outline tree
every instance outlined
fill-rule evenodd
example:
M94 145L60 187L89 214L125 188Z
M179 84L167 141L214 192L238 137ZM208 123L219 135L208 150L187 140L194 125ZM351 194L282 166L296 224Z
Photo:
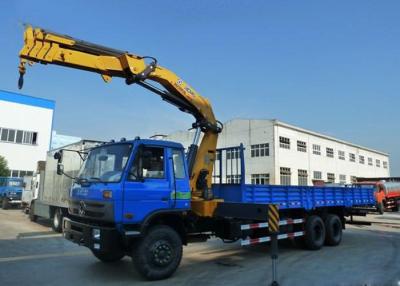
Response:
M0 154L0 177L8 177L9 175L10 170L8 168L8 163L6 159L2 156Z

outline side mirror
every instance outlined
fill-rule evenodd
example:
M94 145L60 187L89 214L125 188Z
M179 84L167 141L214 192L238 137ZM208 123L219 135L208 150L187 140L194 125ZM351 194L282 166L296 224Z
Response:
M54 159L59 161L60 163L62 159L62 151L57 151L56 153L55 151L53 158L54 156Z
M64 171L64 167L63 164L59 163L57 165L57 175L63 175Z

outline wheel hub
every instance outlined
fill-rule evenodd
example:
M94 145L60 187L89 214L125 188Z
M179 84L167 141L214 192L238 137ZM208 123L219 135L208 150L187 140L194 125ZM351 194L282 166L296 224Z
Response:
M155 264L160 266L164 266L168 264L172 261L172 250L170 246L167 242L159 241L152 247L152 250L153 260Z

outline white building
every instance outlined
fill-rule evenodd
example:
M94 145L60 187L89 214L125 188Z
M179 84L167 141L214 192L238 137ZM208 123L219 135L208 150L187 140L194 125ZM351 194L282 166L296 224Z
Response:
M46 153L49 149L51 140L51 135L55 102L51 100L43 99L0 90L0 155L6 158L8 162L8 166L11 171L10 175L16 177L21 177L25 175L31 175L36 169L37 161L46 159Z
M343 184L350 183L356 177L390 177L389 160L389 154L368 148L287 124L276 120L257 120L235 119L226 123L222 132L219 137L218 147L232 147L243 143L245 148L246 183L271 184L312 185L314 179ZM181 142L186 148L192 143L193 133L182 131L166 136L167 140Z

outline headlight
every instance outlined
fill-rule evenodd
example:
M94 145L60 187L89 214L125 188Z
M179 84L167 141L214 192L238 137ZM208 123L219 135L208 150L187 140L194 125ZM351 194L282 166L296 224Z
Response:
M92 229L92 235L93 239L98 240L100 239L100 229Z

